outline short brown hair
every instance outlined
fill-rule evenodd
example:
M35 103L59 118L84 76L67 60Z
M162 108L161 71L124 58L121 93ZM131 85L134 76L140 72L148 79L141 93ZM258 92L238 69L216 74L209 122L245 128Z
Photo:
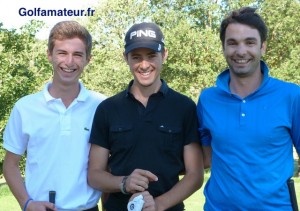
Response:
M91 54L92 44L92 37L86 28L79 24L78 22L74 21L63 21L58 23L51 29L50 34L48 40L48 50L51 54L52 53L54 46L55 39L56 40L62 40L67 39L78 38L84 42L86 47L86 54L88 58Z
M222 46L224 47L225 37L226 30L229 24L234 23L238 23L247 25L258 30L261 39L261 43L265 42L267 39L268 33L268 29L264 21L260 15L256 13L256 8L247 7L243 7L239 9L232 11L222 22L220 28L220 38L222 42Z

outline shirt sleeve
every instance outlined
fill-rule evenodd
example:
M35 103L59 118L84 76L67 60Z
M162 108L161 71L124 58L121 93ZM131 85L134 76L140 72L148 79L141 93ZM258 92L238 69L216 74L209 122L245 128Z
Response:
M109 130L107 122L107 116L104 107L104 102L100 103L96 110L93 121L92 126L92 128L89 142L92 144L96 144L97 145L105 148L107 149L111 148L109 146Z
M200 142L202 146L211 146L211 135L209 130L205 127L204 122L203 110L202 107L200 95L197 105L197 113L198 121L199 125L198 130L200 137Z
M18 105L16 104L13 109L10 115L9 119L7 123L4 131L3 138L4 141L3 146L6 150L19 155L23 155L24 154L27 147L28 141L28 137L23 131L22 123L22 119L20 111L18 109Z
M191 143L194 142L199 142L199 135L197 131L198 124L197 119L196 111L196 107L195 103L191 100L190 99L191 103L192 101L191 106L189 106L187 111L186 114L184 125L185 131L185 143L186 145Z
M294 146L298 154L300 154L300 87L298 86L297 88L295 100L294 99L292 110L293 108L292 117L292 123L291 134Z

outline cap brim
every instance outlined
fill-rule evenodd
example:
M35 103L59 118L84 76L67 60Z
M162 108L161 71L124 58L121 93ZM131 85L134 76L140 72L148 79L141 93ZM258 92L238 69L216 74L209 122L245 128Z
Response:
M125 48L125 54L127 54L131 51L139 48L146 48L151 49L157 52L161 52L163 48L163 45L159 43L155 42L137 42L133 43L129 45Z

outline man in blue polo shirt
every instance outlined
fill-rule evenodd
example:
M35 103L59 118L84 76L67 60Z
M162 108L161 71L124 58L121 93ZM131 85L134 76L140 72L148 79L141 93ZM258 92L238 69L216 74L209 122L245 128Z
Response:
M197 129L196 105L192 100L168 87L165 81L160 79L162 64L166 60L168 52L164 45L164 37L159 27L153 23L140 23L132 26L126 34L124 57L134 78L129 84L127 89L106 100L97 108L94 118L90 141L92 143L89 162L88 181L91 186L110 194L105 204L106 211L127 211L127 204L132 194L139 193L144 197L144 210L157 210L184 211L183 200L201 187L203 180L203 169L202 156ZM184 176L179 182L179 176L184 172Z
M291 204L287 181L293 174L293 144L299 154L300 150L300 86L282 81L269 76L269 67L260 59L266 50L267 28L261 17L255 13L255 9L247 7L234 11L221 22L220 35L224 55L229 67L218 76L215 86L202 91L197 107L197 111L200 125L199 129L204 153L204 163L206 167L211 165L211 175L205 187L204 193L206 198L204 210L291 210Z

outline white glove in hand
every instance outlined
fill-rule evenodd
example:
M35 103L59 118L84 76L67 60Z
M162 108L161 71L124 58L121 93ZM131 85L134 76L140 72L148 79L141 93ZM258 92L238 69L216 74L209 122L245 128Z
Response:
M144 203L143 196L141 195L137 195L139 196L136 196L133 200L128 203L127 207L128 211L142 211L142 210Z

